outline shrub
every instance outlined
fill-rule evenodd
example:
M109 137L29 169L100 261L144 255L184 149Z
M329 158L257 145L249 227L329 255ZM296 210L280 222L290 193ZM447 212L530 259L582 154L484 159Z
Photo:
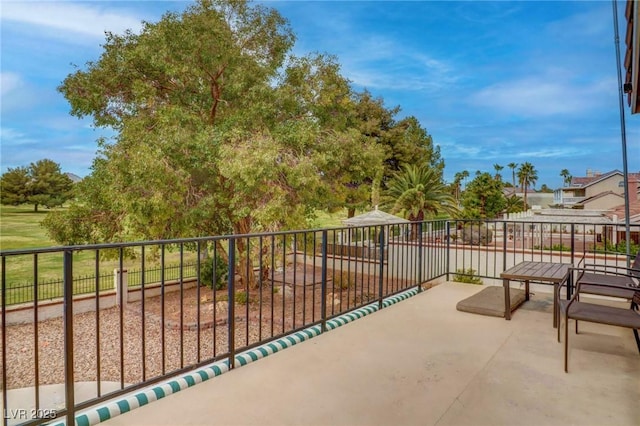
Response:
M351 274L346 271L342 271L340 275L336 277L337 284L336 288L337 287L341 289L347 289L351 287L355 284L355 273L351 273Z
M551 248L547 247L549 246L544 246L543 245L542 250L561 251L570 252L572 247L561 244L563 243L560 244L553 244ZM535 245L532 247L536 250L538 250L542 247L539 245Z
M481 278L475 275L476 271L471 268L467 269L457 269L456 274L453 279L454 282L457 282L473 284L483 285L483 282Z
M210 288L212 288L214 279L214 264L215 262L215 289L220 290L226 288L228 273L228 266L226 261L216 254L215 261L212 257L208 257L201 263L200 272L200 282Z
M462 230L462 238L464 244L479 245L487 245L492 242L493 238L493 231L483 224L482 225L474 224L466 224Z
M596 249L597 253L599 251L626 254L626 240L620 240L617 244L613 244L607 241L606 245L602 248ZM640 244L630 241L630 255L635 256L640 250Z
M240 292L236 292L234 298L235 302L241 305L246 305L249 301L249 296L247 292L243 291L238 291Z
M234 294L234 299L236 303L241 305L245 305L254 301L249 296L247 292L243 291L239 291ZM228 296L227 294L224 294L220 295L216 298L217 302L224 302L228 301Z

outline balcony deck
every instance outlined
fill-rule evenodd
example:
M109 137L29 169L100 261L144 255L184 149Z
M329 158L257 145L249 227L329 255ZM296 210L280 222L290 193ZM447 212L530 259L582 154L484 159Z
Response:
M576 336L570 328L569 374L563 372L563 345L557 342L548 302L550 295L539 292L515 312L511 321L460 312L455 309L456 302L480 290L479 286L455 283L444 283L402 302L295 346L107 421L104 425L220 425L247 424L374 425L403 424L438 425L500 425L504 424L543 425L638 425L640 420L640 359L631 330L581 322L581 334Z

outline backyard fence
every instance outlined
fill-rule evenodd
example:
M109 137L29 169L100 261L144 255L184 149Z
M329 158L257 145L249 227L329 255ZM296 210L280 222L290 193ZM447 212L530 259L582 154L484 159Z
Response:
M39 301L63 298L64 288L63 278L42 280L26 283L7 282L6 297L6 306L34 302L36 293ZM114 291L116 283L114 279L114 273L105 273L98 276L92 274L73 276L73 296L96 293L96 288L100 291ZM163 270L159 267L143 269L128 269L128 287L133 288L141 286L143 282L150 284L160 283ZM164 266L164 281L174 281L179 279L181 270L184 279L196 278L196 262Z

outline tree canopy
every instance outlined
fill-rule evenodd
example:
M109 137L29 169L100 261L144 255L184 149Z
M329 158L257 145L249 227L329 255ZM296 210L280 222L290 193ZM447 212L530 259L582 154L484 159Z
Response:
M313 209L356 208L369 202L372 188L403 165L421 162L433 164L441 171L444 164L429 135L414 117L395 121L399 108L386 109L381 99L375 99L367 92L355 93L332 56L316 54L296 58L291 52L295 37L288 23L275 9L233 0L199 0L180 13L167 13L156 23L145 22L139 35L129 31L122 35L108 33L101 57L66 77L59 89L71 105L71 115L92 117L95 126L114 129L116 137L99 140L99 154L92 165L92 173L79 188L78 203L47 222L51 235L65 236L58 228L72 220L86 222L72 238L73 242L115 241L144 238L151 239L247 232L302 227Z
M482 173L478 172L475 177L467 186L462 196L462 205L464 206L463 215L467 218L483 218L492 219L504 211L507 204L504 195L502 191L504 186L503 182L487 172Z
M386 109L381 99L373 99L368 92L355 93L332 56L319 54L297 57L291 53L295 37L287 21L274 9L237 0L198 0L180 13L168 12L157 22L144 22L140 33L107 34L101 56L68 76L58 88L71 105L71 115L92 118L95 126L113 129L115 137L98 140L99 150L90 174L78 187L77 201L66 211L55 213L44 222L51 237L62 244L170 238L302 228L314 209L356 208L369 202L373 188L404 165L424 162L434 165L440 174L444 165L439 150L414 116L396 121L399 108ZM73 233L66 228L73 222Z
M38 207L42 205L49 209L60 206L72 197L73 182L69 177L62 173L59 164L49 159L43 159L31 164L27 167L10 168L0 177L0 202L5 205L17 205L29 203L34 205L34 211L38 212Z

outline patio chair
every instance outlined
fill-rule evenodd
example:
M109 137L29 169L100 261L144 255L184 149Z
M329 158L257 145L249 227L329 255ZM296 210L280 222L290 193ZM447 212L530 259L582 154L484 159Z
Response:
M564 370L568 373L568 321L573 318L576 322L576 334L578 334L578 321L583 321L618 326L632 329L640 353L640 337L638 333L640 326L640 288L632 287L622 288L617 284L610 284L605 281L587 284L578 281L576 285L576 291L569 300L562 300L558 293L558 300L560 316L564 319ZM600 294L615 289L625 292L622 297L632 300L629 308L624 308L595 303L588 303L580 300L580 295L585 294L583 287L588 285L603 287L595 290ZM629 277L629 275L619 274L615 276L620 278ZM567 286L568 279L561 283L560 287ZM569 276L576 272L576 268L571 268ZM558 327L558 341L560 341L560 327ZM597 273L597 271L588 271L588 273ZM583 269L578 273L584 273Z
M577 277L573 277L573 273L569 274L575 285L580 284L580 293L630 300L634 293L627 289L640 288L640 251L635 257L634 261L630 268L614 265L606 265L586 263L586 256L582 257L574 271L578 271ZM557 313L556 323L559 323L560 310L558 308ZM568 289L575 287L569 283Z
M584 256L578 264L578 268L583 268L576 278L576 283L582 283L581 289L581 293L620 298L630 298L630 294L626 289L630 287L637 287L640 283L640 250L636 255L634 260L630 268L620 266L592 264L585 262ZM602 283L611 285L602 287Z

